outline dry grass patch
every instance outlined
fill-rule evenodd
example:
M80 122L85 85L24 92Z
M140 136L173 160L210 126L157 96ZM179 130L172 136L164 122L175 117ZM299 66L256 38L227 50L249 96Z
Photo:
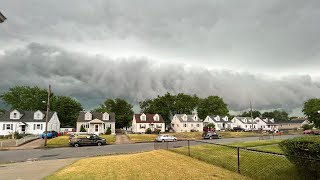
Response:
M127 136L131 141L136 142L148 142L155 141L155 140L158 135L156 134L127 134Z
M82 159L47 178L48 180L76 179L133 179L131 180L140 179L148 180L161 179L202 179L248 179L248 178L222 168L214 166L198 160L182 155L167 151L161 150L135 154L110 156Z

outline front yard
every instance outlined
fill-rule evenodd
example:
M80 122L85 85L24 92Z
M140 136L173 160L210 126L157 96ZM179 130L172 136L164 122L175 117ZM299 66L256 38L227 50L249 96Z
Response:
M243 179L250 179L236 173L189 157L171 152L162 150L158 151L154 151L142 153L124 155L108 156L82 159L71 165L59 171L47 178L47 180L80 179L125 179L138 180L142 179L146 180L163 179L182 179L180 180L189 179Z
M48 138L47 147L65 147L69 146L68 142L69 138L69 136L60 136L55 138L49 139ZM115 135L100 135L100 137L105 138L108 144L111 144L115 142Z

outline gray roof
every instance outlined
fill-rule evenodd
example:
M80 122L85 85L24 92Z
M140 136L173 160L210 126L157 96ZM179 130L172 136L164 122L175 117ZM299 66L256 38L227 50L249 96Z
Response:
M115 122L115 113L108 113L109 115L109 120L103 120L103 115L105 112L104 113L96 112L91 112L92 116L92 120L97 119L98 119L104 122ZM78 117L77 122L87 122L91 120L85 120L85 114L88 112L80 112Z
M195 115L187 115L187 121L185 121L181 118L186 114L178 114L174 115L179 119L180 122L202 122L199 118L198 121L195 121L192 117Z
M307 120L308 119L296 119L294 120L285 121L281 122L277 122L280 124L290 124L291 123L296 124L300 124Z
M242 122L242 123L247 124L257 124L255 121L251 122L249 122L249 120L255 120L250 117L235 117L236 118ZM248 120L247 122L244 122L244 119L246 118Z
M3 114L0 117L0 121L4 121L19 122L45 122L46 120L46 111L41 111L44 115L43 119L39 120L38 119L34 119L34 113L37 111L26 111L16 110L23 114L23 116L19 119L10 119L10 113L13 111L7 111ZM55 112L51 111L50 111L49 114L49 121Z
M215 122L227 122L231 123L231 120L228 119L228 121L223 120L222 118L226 117L226 115L217 115L220 117L220 121L218 121L214 118L218 116L216 115L210 115L209 117Z

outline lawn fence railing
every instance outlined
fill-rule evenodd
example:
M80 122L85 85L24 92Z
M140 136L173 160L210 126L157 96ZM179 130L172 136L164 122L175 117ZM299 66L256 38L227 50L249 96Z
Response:
M164 142L154 142L154 150L164 149L189 156L196 159L230 170L255 179L294 179L306 179L311 180L316 179L320 179L317 175L309 172L311 171L306 171L306 167L301 167L306 164L310 164L310 168L316 168L311 166L316 166L320 169L320 159L317 159L299 156L291 156L273 152L267 152L253 149L214 143L213 140L208 141L198 140L185 140L187 141Z
M40 135L28 135L20 139L15 139L1 140L0 143L0 149L11 147L16 147L26 143L34 140L40 138Z

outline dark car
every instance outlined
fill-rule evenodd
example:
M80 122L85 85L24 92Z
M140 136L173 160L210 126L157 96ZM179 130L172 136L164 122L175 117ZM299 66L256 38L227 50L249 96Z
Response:
M69 138L69 145L76 147L82 146L86 146L95 145L99 146L107 144L106 139L100 137L95 134L88 134L84 135L74 135L74 136Z
M44 137L47 136L47 138L51 138L58 137L58 133L55 131L47 131L47 135L44 131L42 134L42 139L46 138Z
M246 132L247 130L243 128L239 127L235 127L234 126L233 131L240 132Z
M222 137L220 135L215 132L207 132L203 133L202 137L205 139L219 139Z

